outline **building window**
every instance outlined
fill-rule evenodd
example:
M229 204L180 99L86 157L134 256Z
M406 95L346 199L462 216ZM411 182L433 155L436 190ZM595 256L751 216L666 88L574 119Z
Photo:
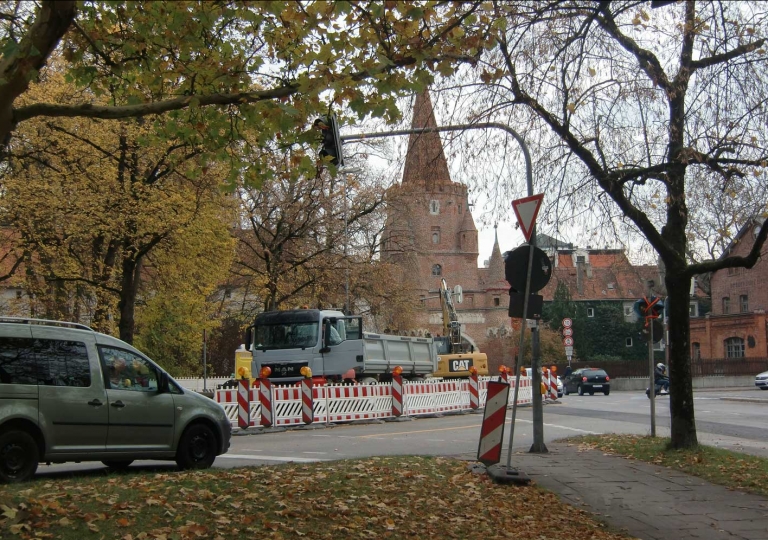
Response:
M586 261L586 260L585 256L581 255L578 255L576 259L577 264L580 263L585 263Z
M23 295L23 291L21 290L17 290L15 291L16 295L16 299L21 299Z
M692 359L697 360L701 358L701 352L700 343L696 342L692 342Z
M594 308L587 308L587 317L591 317L590 318L594 317L595 313L595 312Z
M498 297L494 297L493 300L494 306L500 306L500 298Z
M749 311L748 296L749 295L740 295L740 311L741 313L745 313Z
M722 300L722 313L725 314L729 314L730 310L730 298L728 297L723 297Z
M690 317L698 317L698 302L694 301L689 302L689 313Z
M744 339L736 337L731 337L724 341L725 352L726 358L743 358L745 350L744 343Z
M633 345L633 341L631 337L625 339L625 346L628 347L632 347Z
M433 227L432 230L432 243L435 244L439 244L440 242L440 228L438 227Z
M429 206L430 214L435 215L439 214L439 207L440 209L439 201L435 200L431 200Z
M435 276L441 276L442 274L442 270L441 265L437 264L434 264L432 268L432 275Z

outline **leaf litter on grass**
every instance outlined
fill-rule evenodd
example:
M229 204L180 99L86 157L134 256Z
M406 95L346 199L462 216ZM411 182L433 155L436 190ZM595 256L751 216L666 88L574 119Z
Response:
M610 531L584 511L562 503L556 495L533 486L519 487L493 484L487 476L474 474L467 469L466 462L445 458L407 456L302 464L189 472L115 474L106 478L77 478L55 481L39 480L16 486L5 486L0 495L0 538L31 538L147 540L230 539L243 537L328 539L345 538L431 538L464 539L484 538L561 539L564 523L568 524L569 536L582 539L609 540L627 537Z

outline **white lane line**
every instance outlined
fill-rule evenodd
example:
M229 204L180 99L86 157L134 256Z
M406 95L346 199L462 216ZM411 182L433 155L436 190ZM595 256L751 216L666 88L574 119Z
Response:
M229 454L225 454L218 456L218 458L237 459L261 461L293 462L302 463L310 463L322 461L330 461L325 459L309 458L293 457L279 456L257 455Z
M602 433L587 430L554 424L543 423L544 426L573 431L589 434L597 435ZM519 419L519 418L515 421L533 424L533 420ZM511 421L511 416L506 419Z
M327 452L311 451L304 451L301 453L306 454L312 454L327 455Z

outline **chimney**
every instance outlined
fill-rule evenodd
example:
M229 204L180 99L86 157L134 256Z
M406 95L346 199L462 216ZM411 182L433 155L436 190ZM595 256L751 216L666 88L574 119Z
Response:
M577 288L579 294L583 295L584 286L583 279L585 261L583 256L577 256L576 266Z

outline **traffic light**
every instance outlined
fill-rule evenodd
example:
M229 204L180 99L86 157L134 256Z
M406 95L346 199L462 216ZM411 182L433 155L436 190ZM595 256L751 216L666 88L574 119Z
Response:
M339 133L338 124L335 114L317 118L312 126L321 132L322 136L321 140L322 144L319 154L322 157L330 156L332 165L339 167L344 165L343 160L342 144Z

